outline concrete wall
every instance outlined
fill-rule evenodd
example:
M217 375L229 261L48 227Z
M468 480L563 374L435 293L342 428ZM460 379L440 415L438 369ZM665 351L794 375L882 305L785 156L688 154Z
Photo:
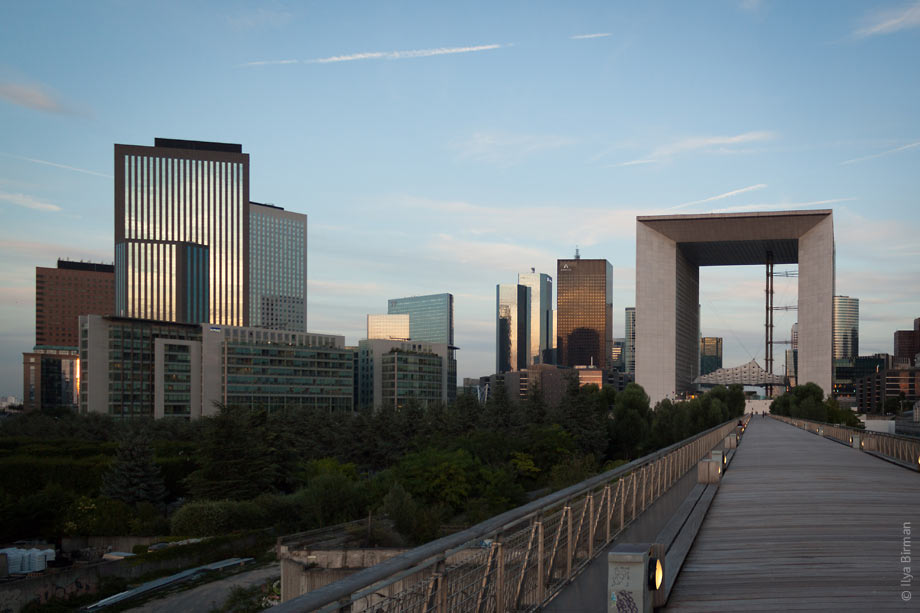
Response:
M408 550L386 548L343 550L309 550L289 551L284 547L278 554L281 561L281 601L284 602L344 578L358 571L380 563ZM397 593L404 587L402 582L398 582L385 589L384 593L388 595Z
M828 216L799 238L798 317L798 386L810 382L817 383L827 395L832 389L833 361L833 298L835 291L835 263L833 225L832 217Z
M638 223L636 249L636 380L645 390L653 403L676 392L676 351L675 340L677 336L677 246L676 242L642 223Z

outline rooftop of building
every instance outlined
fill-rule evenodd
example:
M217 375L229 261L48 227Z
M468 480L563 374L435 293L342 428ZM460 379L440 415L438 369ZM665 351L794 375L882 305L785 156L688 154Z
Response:
M82 261L73 261L59 258L57 261L57 269L89 271L94 272L114 273L114 264L97 263Z
M196 150L213 151L231 153L242 153L242 145L239 144L178 139L162 138L155 138L155 147L178 149Z

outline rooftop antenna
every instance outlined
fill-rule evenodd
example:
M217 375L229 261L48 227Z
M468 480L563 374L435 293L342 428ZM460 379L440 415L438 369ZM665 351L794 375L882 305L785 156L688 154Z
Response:
M575 255L575 259L578 260L580 260L580 255L579 250L577 244L576 246Z

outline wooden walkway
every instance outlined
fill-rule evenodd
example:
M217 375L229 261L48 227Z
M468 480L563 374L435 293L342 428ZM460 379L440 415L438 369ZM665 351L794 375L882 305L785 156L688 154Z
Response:
M725 476L668 601L667 611L845 611L920 610L920 474L778 421L754 416L735 457ZM917 547L910 552L913 563L901 561L905 545ZM904 579L904 567L912 567L915 578ZM905 523L913 533L905 542Z

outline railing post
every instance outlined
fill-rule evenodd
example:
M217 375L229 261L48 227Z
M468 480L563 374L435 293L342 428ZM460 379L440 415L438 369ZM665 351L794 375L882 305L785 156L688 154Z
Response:
M613 494L611 486L609 484L605 486L605 491L607 503L607 511L605 514L606 523L605 540L605 544L609 543L611 539L610 526L610 519L612 514L613 504L612 496Z
M447 568L446 564L443 561L439 563L439 572L436 597L437 601L437 613L447 613L448 593Z
M573 519L571 509L571 507L565 507L568 511L567 516L567 544L566 567L566 578L570 580L573 566L574 545L572 541L573 537Z
M497 566L495 586L495 593L496 613L501 613L505 610L504 601L505 586L504 584L505 576L504 578L505 563L502 543L496 543Z
M536 601L534 604L538 605L543 602L545 595L545 580L544 535L542 522L536 522L537 534L537 570L536 593Z
M595 519L596 515L595 512L594 495L590 494L587 498L589 519L588 532L588 559L593 559L594 539Z

